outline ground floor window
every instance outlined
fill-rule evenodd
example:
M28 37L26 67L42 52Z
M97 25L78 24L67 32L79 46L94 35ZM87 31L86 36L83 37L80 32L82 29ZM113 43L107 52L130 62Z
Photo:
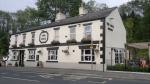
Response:
M90 62L95 61L94 50L92 49L82 49L81 52L81 61L86 62Z
M115 54L115 63L118 64L124 63L124 50L122 49L116 49L114 50Z
M29 58L27 59L31 60L35 60L35 50L29 50Z
M12 55L12 60L18 60L18 58L19 52L17 50L13 50L15 51L12 51L13 57Z
M57 61L58 56L57 55L57 50L48 50L48 60L51 61Z

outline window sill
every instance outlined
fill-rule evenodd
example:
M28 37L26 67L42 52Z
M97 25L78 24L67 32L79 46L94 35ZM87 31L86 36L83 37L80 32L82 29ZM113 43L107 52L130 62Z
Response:
M54 63L58 63L58 61L47 61L45 62Z
M79 64L96 64L96 62L92 61L94 62L88 62L80 61Z
M27 60L25 61L35 62L37 60Z

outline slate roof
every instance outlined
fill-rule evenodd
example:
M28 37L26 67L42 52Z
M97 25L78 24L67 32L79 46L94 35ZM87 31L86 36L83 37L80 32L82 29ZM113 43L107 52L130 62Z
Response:
M81 15L73 17L61 20L58 22L53 22L49 24L44 25L32 28L31 28L18 32L19 33L27 32L37 30L46 28L59 26L64 25L77 23L89 21L101 19L107 17L112 11L116 9L116 7L112 7L114 8L110 8L99 11L98 12L88 13L84 15L79 16Z

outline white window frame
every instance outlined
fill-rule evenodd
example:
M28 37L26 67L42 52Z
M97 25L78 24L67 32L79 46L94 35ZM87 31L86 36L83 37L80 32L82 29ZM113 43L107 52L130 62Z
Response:
M93 38L92 37L92 26L91 25L87 25L86 27L85 25L84 32L84 38L89 39ZM89 36L90 34L90 38Z
M17 50L13 50L12 53L12 60L18 60L18 58L19 52Z
M36 59L35 54L35 50L33 49L29 50L27 51L29 51L29 55L28 60L35 60Z
M26 34L23 34L23 44L25 44L26 40Z
M58 57L57 52L59 51L55 50L48 50L48 61L58 61ZM52 59L53 56L54 59ZM54 53L51 53L52 52Z
M18 35L15 35L15 45L17 45Z
M59 41L59 30L54 30L54 39L55 41Z
M123 64L124 62L124 54L123 49L116 49L115 54L115 64Z
M75 27L71 27L70 30L70 40L76 40L76 28Z
M95 54L94 49L82 49L81 52L81 62L94 62L95 60ZM90 50L90 54L86 54L85 52L86 50ZM90 57L89 60L86 60L85 56L86 57Z
M32 35L31 42L32 43L34 44L35 40L35 32L31 32Z

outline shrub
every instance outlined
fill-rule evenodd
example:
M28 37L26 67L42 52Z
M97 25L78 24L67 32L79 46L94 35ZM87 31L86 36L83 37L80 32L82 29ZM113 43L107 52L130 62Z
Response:
M146 68L139 67L135 66L137 67L133 66L126 66L126 68L124 64L117 64L113 66L108 66L107 69L110 70L121 71L125 71L138 72L150 72L150 68L144 67Z

